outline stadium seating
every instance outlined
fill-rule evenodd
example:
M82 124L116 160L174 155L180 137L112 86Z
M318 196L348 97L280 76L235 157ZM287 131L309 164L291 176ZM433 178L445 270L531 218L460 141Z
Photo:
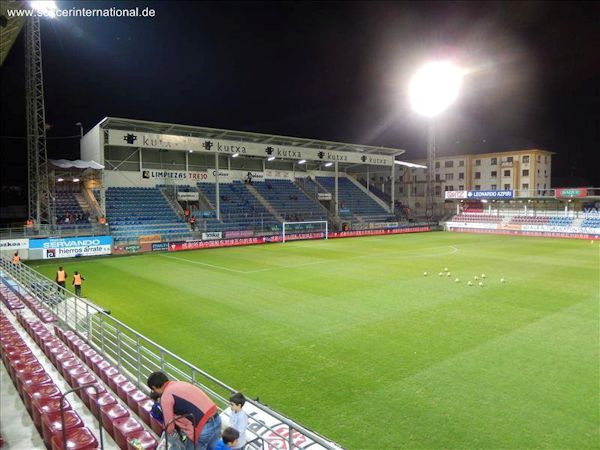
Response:
M326 220L326 214L324 210L311 199L291 181L285 180L272 179L261 182L252 183L254 187L261 196L268 201L273 208L287 221Z
M56 192L55 197L55 215L57 219L57 224L60 226L61 230L78 229L91 229L92 227L89 220L89 214L83 210L81 204L83 201L80 194L69 192Z
M338 177L338 194L340 213L340 217L350 219L354 216L359 219L367 222L390 221L396 221L395 217L388 212L379 204L352 182L345 177ZM335 191L335 177L316 177L318 183L333 194Z
M454 222L482 223L501 223L503 220L503 216L492 214L470 213L464 213L456 215L452 218L453 223Z
M179 218L160 191L155 188L113 188L106 189L106 215L115 243L119 243L138 240L141 236L150 235L159 235L162 240L183 240L192 238L189 226Z
M260 202L246 187L244 183L237 181L231 183L219 183L220 209L220 219L203 217L200 212L195 214L199 229L209 231L231 231L236 230L275 231L280 228L280 223ZM216 206L216 185L212 183L198 183L198 188L212 204Z
M588 217L583 220L583 221L580 226L583 228L600 228L600 217Z

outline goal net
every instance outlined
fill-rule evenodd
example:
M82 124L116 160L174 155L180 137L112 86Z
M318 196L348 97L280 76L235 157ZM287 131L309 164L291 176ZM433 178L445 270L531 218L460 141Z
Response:
M301 221L299 222L284 222L282 228L282 243L291 240L318 239L328 239L328 221Z

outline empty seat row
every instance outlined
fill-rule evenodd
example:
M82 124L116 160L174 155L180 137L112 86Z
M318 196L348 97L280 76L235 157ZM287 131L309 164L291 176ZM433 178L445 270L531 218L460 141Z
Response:
M12 288L10 284L5 285L4 283L0 283L0 295L6 292L7 287L10 293L12 293L11 297L15 296L25 304L42 322L47 323L54 322L56 319L54 315L49 311L45 307L42 302L32 296L26 292L22 293Z
M7 317L0 313L0 323L3 331L0 337L0 349L3 362L13 382L47 447L54 450L64 449L61 412L61 401L62 391L53 381ZM64 420L66 441L66 448L81 450L98 448L98 442L92 432L87 428L78 413L73 410L68 400L62 400L62 407L64 414ZM19 312L18 317L23 317Z

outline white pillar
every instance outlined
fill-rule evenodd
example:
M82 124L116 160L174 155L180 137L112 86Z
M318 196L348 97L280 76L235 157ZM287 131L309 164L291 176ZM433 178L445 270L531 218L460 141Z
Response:
M338 191L338 161L335 161L335 212L336 216L339 216L339 210Z
M189 161L188 154L189 156L189 151L185 153L185 166L186 176L188 176L187 173L189 170Z
M369 191L370 187L370 178L369 167L367 164L367 183L366 188L367 186L367 191Z
M217 220L220 220L220 200L219 177L219 157L218 153L215 153L215 178L216 184L215 182L216 192L215 202L216 212L216 216Z
M395 211L394 212L395 195L395 165L394 160L395 162L395 155L393 158L391 170L391 207L392 215Z

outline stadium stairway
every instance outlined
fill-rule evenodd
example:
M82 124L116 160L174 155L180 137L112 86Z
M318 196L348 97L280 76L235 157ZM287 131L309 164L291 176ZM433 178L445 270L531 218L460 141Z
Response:
M285 220L279 213L271 203L257 190L256 186L261 186L265 184L264 182L257 182L254 184L247 184L245 185L249 192L253 194L256 199L281 223Z
M113 369L88 346L73 337L74 333L65 333L58 327L54 325L55 334L41 321L31 315L20 300L24 298L23 293L7 279L5 284L0 285L0 295L4 303L7 296L15 308L17 320L38 346L30 345L31 350L38 353L36 360L26 361L18 359L19 365L15 368L22 368L24 374L34 374L31 388L16 379L18 389L24 400L25 405L29 411L48 448L62 448L62 440L60 416L56 411L58 402L56 397L70 389L93 383L96 388L90 387L77 391L79 398L74 395L69 396L69 407L83 403L87 409L78 407L77 412L68 411L66 423L71 427L67 430L68 447L78 449L97 448L99 432L96 420L102 416L104 447L126 449L131 448L130 441L137 438L145 449L154 449L157 444L157 436L149 430L152 425L148 414L147 425L142 425L142 420L134 419L132 413L139 414L138 403L130 405L126 401L133 397L140 401L146 400L148 412L153 402L137 389L123 389L124 396L119 401L107 393L108 379L85 368L82 363L84 357L94 358L95 369L102 370L102 375L109 373L118 378L119 373ZM36 362L44 361L46 367L56 375L52 380L60 380L61 386L59 392L44 385L50 384L50 380L40 375ZM89 433L78 430L85 424ZM64 340L66 335L71 337L64 344L57 336ZM83 440L86 445L81 445L78 440ZM160 424L154 431L160 432ZM29 362L29 366L23 366Z

